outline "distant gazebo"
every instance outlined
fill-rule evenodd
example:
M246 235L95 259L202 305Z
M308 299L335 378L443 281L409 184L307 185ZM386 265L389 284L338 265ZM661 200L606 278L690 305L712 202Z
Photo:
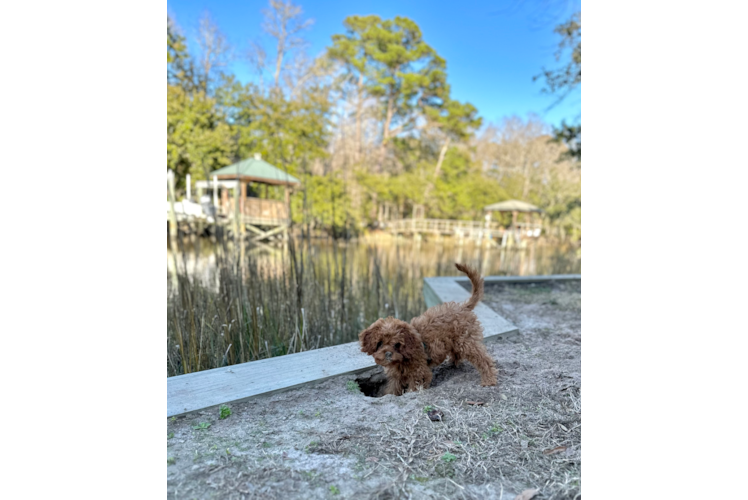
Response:
M540 224L535 223L535 213L544 213L539 207L520 200L508 200L483 207L487 214L487 221L490 221L491 216L491 212L512 212L512 229L517 230L527 230L530 235L539 236L540 232ZM526 213L530 214L530 220L521 223L517 221L519 213Z
M257 152L253 157L214 171L210 174L210 181L201 181L195 184L199 188L219 189L220 193L219 214L233 220L239 214L239 223L254 233L253 240L260 240L281 232L285 232L290 224L290 192L300 184L300 180L263 160ZM268 194L269 186L283 186L284 200L271 199ZM237 211L236 200L239 204Z

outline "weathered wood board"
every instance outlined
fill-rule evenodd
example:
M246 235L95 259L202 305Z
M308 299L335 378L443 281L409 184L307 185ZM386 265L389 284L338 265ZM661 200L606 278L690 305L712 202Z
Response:
M464 279L457 277L441 277L424 279L424 296L428 307L432 307L437 304L451 301L462 302L468 299L471 293L458 283ZM484 339L490 340L506 339L519 333L518 328L483 303L479 303L473 310L484 328Z
M342 374L354 374L376 366L371 357L361 352L357 342L276 357L167 378L167 417L188 413L227 403L236 403L258 395L271 393L291 389Z

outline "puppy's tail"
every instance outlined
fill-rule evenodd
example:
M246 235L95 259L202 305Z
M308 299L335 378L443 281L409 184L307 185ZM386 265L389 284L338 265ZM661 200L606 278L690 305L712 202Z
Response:
M473 310L474 308L483 297L484 285L484 281L481 277L479 271L466 265L456 263L456 268L467 275L471 282L472 286L472 294L465 304L466 309Z

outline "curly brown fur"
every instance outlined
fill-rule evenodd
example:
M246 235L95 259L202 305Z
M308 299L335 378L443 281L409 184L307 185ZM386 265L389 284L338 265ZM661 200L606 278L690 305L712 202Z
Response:
M466 274L472 283L473 290L470 298L464 303L448 302L430 308L409 323L390 317L378 320L359 334L361 351L373 356L376 363L383 366L388 380L384 394L400 395L406 391L416 391L419 387L429 388L432 378L431 368L439 365L449 357L456 366L464 359L476 367L481 375L481 386L497 385L497 371L483 343L483 329L473 310L483 296L483 281L478 271L465 265L456 264L457 269Z

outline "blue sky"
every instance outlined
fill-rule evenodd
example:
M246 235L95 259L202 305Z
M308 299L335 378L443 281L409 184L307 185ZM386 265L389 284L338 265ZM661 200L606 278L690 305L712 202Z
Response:
M314 19L314 26L306 33L312 56L320 53L330 44L332 34L345 32L342 23L346 16L376 14L384 18L403 16L413 19L420 27L424 38L447 62L448 81L451 86L453 98L474 104L485 121L498 122L505 116L535 113L548 122L557 125L564 119L573 120L581 115L581 94L579 90L551 109L556 98L541 93L542 83L532 81L533 76L539 74L543 67L557 67L554 56L559 38L553 33L553 27L567 18L580 5L579 0L500 1L392 0L341 0L313 1L295 0L303 7L305 16ZM191 48L200 15L207 9L239 55L246 51L250 41L262 38L262 9L267 6L267 0L234 1L220 0L168 0L168 11L183 31ZM238 60L229 68L243 83L254 78L247 63Z

